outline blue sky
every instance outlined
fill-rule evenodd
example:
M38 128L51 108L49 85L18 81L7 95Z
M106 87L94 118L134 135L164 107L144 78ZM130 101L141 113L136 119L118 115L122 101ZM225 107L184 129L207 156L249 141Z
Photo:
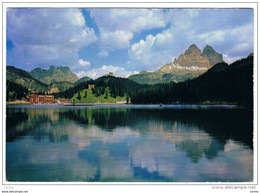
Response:
M29 9L21 8L12 8L7 10L7 65L12 65L29 71L37 67L48 69L51 65L58 66L69 66L71 70L80 77L87 76L95 79L109 72L113 72L117 76L127 77L131 74L136 73L142 70L152 71L157 70L166 63L172 62L173 58L177 57L187 49L189 45L194 43L202 50L207 44L212 46L215 50L223 55L226 62L230 63L237 59L244 57L253 52L254 44L254 30L253 9L125 9L105 9L33 8Z

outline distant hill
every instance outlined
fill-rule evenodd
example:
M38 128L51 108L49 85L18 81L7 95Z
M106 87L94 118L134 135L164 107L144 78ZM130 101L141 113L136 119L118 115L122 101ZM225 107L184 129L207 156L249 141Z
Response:
M79 83L85 82L91 80L93 80L89 77L86 76L81 78L75 82L73 83L76 85L81 84Z
M47 91L47 87L48 85L40 81L33 77L27 72L21 69L19 69L13 66L7 66L6 71L6 79L10 81L20 85L29 89L29 90L42 92L43 91Z
M49 84L55 82L61 82L65 81L73 83L77 81L78 79L78 78L74 73L70 71L69 67L65 66L67 67L58 66L60 67L49 66L51 67L47 70L40 68L36 68L30 72L30 75L35 78L39 80L40 80L46 84Z
M253 102L253 55L251 54L246 58L244 58L235 62L230 65L222 62L215 65L205 73L194 79L185 81L185 82L156 85L144 90L140 90L135 94L131 96L132 103L155 103L195 103L210 102L208 103L217 102L232 102L251 106L252 108Z
M55 94L56 99L58 97L72 99L78 102L98 102L96 101L105 102L115 102L115 101L124 99L127 100L131 94L132 93L136 92L140 89L145 88L150 86L146 85L141 85L135 82L125 78L110 76L104 76L95 80L91 80L80 83L69 89L63 92L62 92ZM94 84L96 88L89 90L88 89L88 85L90 84ZM84 98L85 92L87 92L88 97ZM78 95L79 92L81 96L80 99L77 99Z
M205 72L215 64L223 61L223 56L215 51L212 47L208 45L203 49L203 54L201 51L195 44L191 44L187 50L171 63L166 64L157 71L151 72L142 71L138 74L132 75L128 77L131 80L136 82L140 84L154 84L174 82L180 82L197 77Z
M11 86L15 85L14 84L14 83L20 85L25 88L28 89L29 92L36 93L47 93L51 94L59 92L62 92L74 86L74 84L73 83L64 81L60 82L54 82L50 84L49 85L42 82L31 76L27 71L20 69L17 68L13 66L7 66L6 75L6 77L9 82L6 87Z

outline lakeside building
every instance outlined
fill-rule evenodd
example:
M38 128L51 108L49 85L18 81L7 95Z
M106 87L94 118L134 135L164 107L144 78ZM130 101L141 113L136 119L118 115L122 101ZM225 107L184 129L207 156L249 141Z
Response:
M53 95L41 95L33 94L29 96L29 101L32 103L40 104L45 103L55 103L55 100Z

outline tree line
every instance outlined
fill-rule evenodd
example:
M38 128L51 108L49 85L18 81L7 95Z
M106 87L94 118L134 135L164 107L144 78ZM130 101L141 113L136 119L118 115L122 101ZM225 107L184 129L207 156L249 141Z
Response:
M80 91L84 89L87 89L89 84L93 84L96 86L92 89L92 93L96 96L94 97L100 97L101 95L105 95L105 98L108 98L108 92L106 88L109 88L110 94L111 97L115 98L118 96L122 97L125 96L129 99L132 94L138 90L144 88L149 87L151 86L145 85L141 85L128 79L111 76L104 76L94 80L90 80L79 84L66 90L66 91L54 94L56 99L57 98L59 97L64 98L72 98L77 93L79 98L80 92Z
M27 88L22 86L22 85L16 83L12 81L7 80L6 85L6 101L12 101L19 100L27 98L26 97L29 92Z

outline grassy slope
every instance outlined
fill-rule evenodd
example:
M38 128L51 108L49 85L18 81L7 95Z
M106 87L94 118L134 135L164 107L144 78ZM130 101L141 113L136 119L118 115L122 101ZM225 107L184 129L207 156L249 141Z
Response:
M81 100L77 100L78 94L77 92L70 100L74 100L75 102L82 103L116 103L118 101L126 100L126 99L125 95L124 97L118 97L114 98L110 96L110 93L108 88L105 89L107 90L109 94L108 93L108 97L109 98L105 99L105 95L101 95L101 96L97 98L93 93L92 95L92 91L91 89L85 89L80 91L81 96ZM85 91L87 90L87 98L84 98L85 94Z

